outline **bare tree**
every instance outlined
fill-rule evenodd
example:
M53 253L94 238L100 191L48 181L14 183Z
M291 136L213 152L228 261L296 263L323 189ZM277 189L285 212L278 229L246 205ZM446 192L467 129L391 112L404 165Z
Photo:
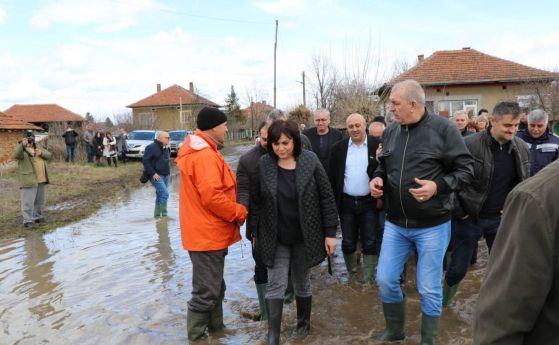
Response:
M335 109L336 98L335 96L337 84L337 75L338 73L335 67L329 58L319 55L313 55L311 63L311 76L310 81L311 91L317 108L323 108L327 109L332 113Z

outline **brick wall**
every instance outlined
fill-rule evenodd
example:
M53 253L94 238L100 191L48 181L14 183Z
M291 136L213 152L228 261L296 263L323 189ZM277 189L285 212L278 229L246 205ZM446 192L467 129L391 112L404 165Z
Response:
M23 130L0 130L0 163L6 161L11 158L11 155L18 141L22 138Z

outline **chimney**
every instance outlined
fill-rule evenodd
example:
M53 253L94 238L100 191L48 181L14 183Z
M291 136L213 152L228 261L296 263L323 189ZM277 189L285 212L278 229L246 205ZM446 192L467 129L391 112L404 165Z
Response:
M422 63L424 60L424 55L422 54L420 55L418 55L418 63Z
M161 84L158 83L156 87L156 91L159 92L161 91Z
M265 105L266 105L266 101L264 100L262 100L262 104Z
M190 82L189 84L189 88L190 92L194 93L194 86L193 82Z

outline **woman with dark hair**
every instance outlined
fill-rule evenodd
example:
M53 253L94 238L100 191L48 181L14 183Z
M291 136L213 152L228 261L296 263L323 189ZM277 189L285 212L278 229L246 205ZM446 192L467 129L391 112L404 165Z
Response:
M266 295L266 302L268 313L268 344L279 344L284 296L288 283L289 269L296 296L297 314L297 334L303 336L309 333L312 298L310 283L310 269L334 253L336 245L336 231L338 224L338 219L333 192L329 180L321 163L313 152L302 149L298 125L294 121L277 120L268 128L268 153L261 157L259 163L259 188L255 199L257 206L259 220L254 242L268 271L268 281Z
M92 140L93 149L96 163L97 167L101 165L101 157L103 156L104 146L104 136L102 132L98 130Z

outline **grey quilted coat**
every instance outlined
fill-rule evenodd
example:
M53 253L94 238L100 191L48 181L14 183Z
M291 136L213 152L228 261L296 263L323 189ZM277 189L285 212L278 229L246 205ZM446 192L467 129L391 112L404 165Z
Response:
M301 230L303 235L303 240L306 250L306 262L300 264L309 268L317 265L325 259L326 254L324 241L326 237L335 237L337 227L339 223L336 205L331 185L324 169L318 158L313 152L303 149L296 161L296 188L297 188ZM258 212L258 223L256 239L256 244L261 254L262 262L268 267L273 267L276 248L278 243L277 236L278 211L277 204L277 183L278 169L277 162L267 153L261 157L259 163L259 189L257 198Z

